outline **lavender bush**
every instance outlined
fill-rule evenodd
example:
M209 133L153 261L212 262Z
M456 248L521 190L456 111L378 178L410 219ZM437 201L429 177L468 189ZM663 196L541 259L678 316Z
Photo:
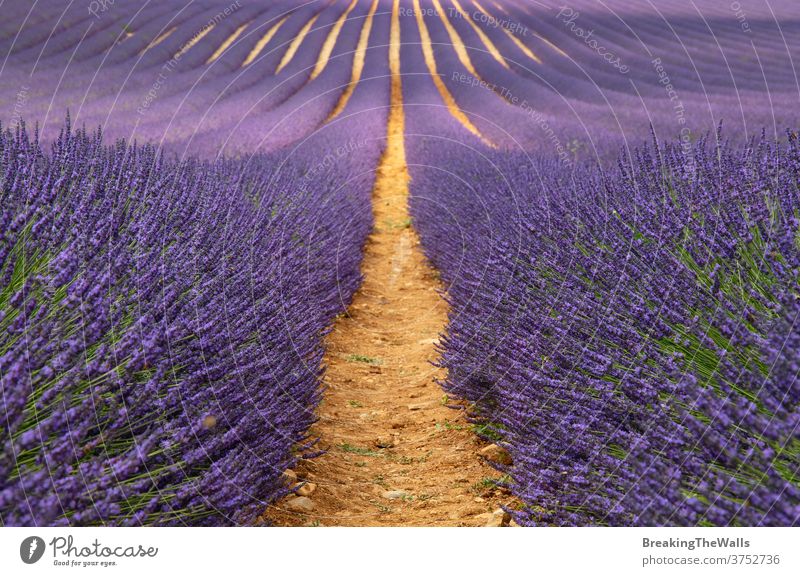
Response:
M287 492L280 474L310 447L307 435L319 397L320 335L333 316L343 309L359 280L360 248L372 222L367 201L372 182L334 169L308 176L308 164L286 155L204 163L171 159L150 146L103 145L101 135L72 130L68 123L48 155L24 129L0 134L0 389L2 396L0 440L0 523L4 525L211 525L251 523L267 502Z
M800 397L798 349L800 304L800 143L792 132L784 145L762 139L740 149L728 144L712 145L703 140L688 154L677 145L646 146L612 170L584 166L569 174L558 163L484 151L473 159L461 148L457 161L443 145L428 146L421 139L412 155L437 168L417 167L412 174L412 211L427 251L446 279L452 310L442 363L449 370L445 390L470 401L483 434L507 446L513 457L510 486L524 504L514 515L521 524L702 525L795 525L800 523Z

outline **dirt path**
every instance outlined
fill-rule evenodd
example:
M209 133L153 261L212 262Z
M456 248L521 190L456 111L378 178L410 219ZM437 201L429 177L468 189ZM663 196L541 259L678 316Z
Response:
M421 252L417 235L410 226L407 206L408 178L403 137L404 117L399 66L399 26L395 8L391 32L392 105L389 119L387 148L379 166L373 198L375 227L367 243L362 269L365 279L346 315L337 321L326 342L327 388L313 435L321 437L326 455L301 463L295 473L316 486L309 496L312 510L300 510L291 496L268 509L267 518L279 525L371 526L486 525L490 513L511 498L503 491L493 487L489 479L501 476L477 455L483 445L464 420L463 413L443 406L443 392L433 380L445 375L430 364L438 357L435 345L447 322L447 305L437 292L442 286Z

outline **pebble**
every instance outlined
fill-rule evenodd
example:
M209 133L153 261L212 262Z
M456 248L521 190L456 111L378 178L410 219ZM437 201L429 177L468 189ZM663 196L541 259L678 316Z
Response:
M288 509L293 511L300 512L309 512L314 510L315 506L312 500L307 497L300 496L288 499L287 499L285 503Z
M479 451L480 455L490 461L506 466L511 465L513 461L509 453L503 448L495 444L491 444L486 446Z
M409 410L412 411L420 410L426 408L426 404L418 403L414 404L409 404L408 407Z
M391 448L395 446L395 440L390 437L379 437L375 439L374 444L377 448Z
M407 492L402 490L390 490L392 491L387 491L382 494L383 497L387 499L402 499L409 495Z
M296 494L302 497L307 497L312 495L316 489L316 484L312 482L306 482L297 489Z
M292 469L288 469L283 472L282 477L283 482L288 485L293 485L297 483L298 477L296 473Z
M499 508L490 514L492 515L488 520L485 525L487 527L500 527L507 526L510 520L510 514L501 508Z
M463 512L462 516L468 516L481 514L485 509L485 505L475 504L470 504L462 508ZM488 515L486 519L488 520Z

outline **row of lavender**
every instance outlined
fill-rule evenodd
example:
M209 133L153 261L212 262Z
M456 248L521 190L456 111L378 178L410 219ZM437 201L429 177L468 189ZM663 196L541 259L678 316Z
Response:
M800 327L800 142L792 135L783 144L762 140L743 147L701 141L690 151L668 144L646 146L611 169L574 168L524 156L474 150L420 137L412 140L412 213L427 253L446 279L452 309L442 362L449 372L444 389L469 401L485 435L508 447L514 462L508 469L510 487L523 504L514 515L524 525L795 525L800 523Z
M71 130L68 124L49 153L23 131L0 133L0 449L0 525L211 525L251 523L268 502L286 492L281 475L310 445L307 435L319 397L320 335L333 316L343 309L359 281L360 249L372 222L368 206L372 166L379 151L367 146L347 169L313 167L332 145L325 136L306 146L300 159L286 155L204 163L169 158L151 146L103 145L101 135Z

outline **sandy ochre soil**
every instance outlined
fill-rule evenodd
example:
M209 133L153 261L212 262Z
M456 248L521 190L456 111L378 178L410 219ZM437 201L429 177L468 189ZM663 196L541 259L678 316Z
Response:
M486 526L491 512L512 501L508 493L490 484L502 475L477 454L485 444L474 435L463 411L443 406L444 393L434 380L444 378L443 371L432 366L438 355L436 344L447 322L447 305L440 295L442 286L420 249L418 236L410 225L407 206L409 181L403 139L404 117L399 70L399 35L393 26L389 60L393 71L387 146L379 167L373 194L374 228L367 242L362 267L364 280L346 314L339 318L326 339L326 388L317 423L310 433L319 437L324 455L300 463L294 472L308 485L298 493L307 497L290 496L269 507L264 517L278 526Z

